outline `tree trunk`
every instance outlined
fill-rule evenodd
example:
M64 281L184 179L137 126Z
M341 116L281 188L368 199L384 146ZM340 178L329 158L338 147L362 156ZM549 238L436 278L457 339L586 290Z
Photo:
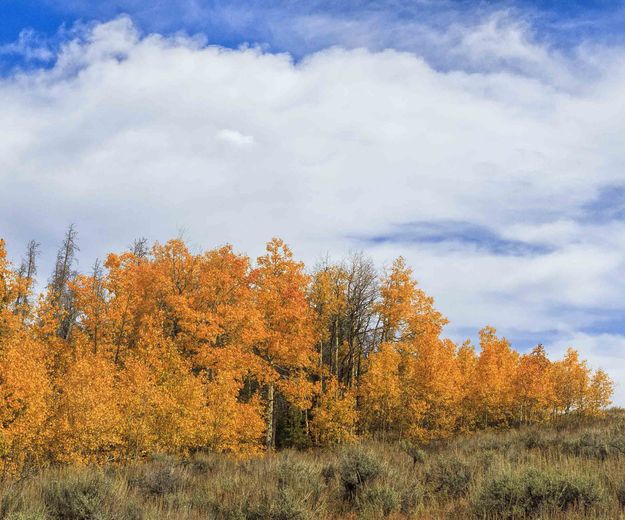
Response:
M319 361L320 375L320 379L321 391L323 392L324 387L323 372L323 341L320 341L319 354Z
M266 405L266 414L265 418L266 422L266 435L265 442L267 449L271 450L275 447L274 426L274 384L268 384L266 391L266 396L267 400Z
M335 320L334 332L335 338L334 352L335 376L339 382L339 370L338 368L339 364L338 360L339 352L339 348L338 325L338 317Z
M309 423L308 414L308 410L304 410L305 429L306 436L310 435L309 434Z

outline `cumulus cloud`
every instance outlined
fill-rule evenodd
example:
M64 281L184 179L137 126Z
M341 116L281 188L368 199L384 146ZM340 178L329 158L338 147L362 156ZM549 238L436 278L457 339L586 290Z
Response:
M20 33L17 41L10 43L0 45L0 56L7 55L15 55L21 57L27 61L35 61L46 62L54 59L54 53L48 46L44 40L31 29L23 29Z
M240 147L244 147L249 146L255 144L254 136L245 135L235 130L224 129L219 131L216 135L217 139L235 146Z
M338 257L351 249L364 249L382 264L402 253L451 321L450 334L455 337L489 323L512 337L523 332L550 337L555 349L563 337L578 341L593 351L592 362L619 376L623 361L606 354L625 342L625 329L601 336L601 313L620 312L625 288L625 226L616 212L595 209L621 200L608 194L625 186L622 145L625 128L625 52L615 48L595 51L589 61L581 51L565 57L534 41L529 27L498 18L479 26L453 26L437 40L451 55L475 56L441 69L415 51L328 48L299 60L253 47L229 50L187 36L142 35L127 16L105 23L80 26L59 47L51 67L19 72L0 79L0 220L14 257L29 237L42 241L49 263L66 224L74 221L80 230L83 266L109 251L126 247L137 235L164 240L184 229L192 244L207 248L227 241L255 256L265 241L276 234L290 242L299 256L312 263L324 252ZM592 79L582 74L592 68Z

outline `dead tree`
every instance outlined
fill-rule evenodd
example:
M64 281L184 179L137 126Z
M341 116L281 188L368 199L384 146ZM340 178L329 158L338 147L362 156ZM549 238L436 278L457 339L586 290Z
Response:
M71 287L71 283L77 275L74 265L77 261L76 254L79 250L77 243L77 232L73 224L69 226L62 244L57 254L55 268L49 284L49 293L58 323L57 334L63 339L68 340L70 336L77 317L77 311L75 305L75 296Z
M18 273L19 278L23 281L15 305L16 312L21 314L25 318L31 308L30 295L34 284L37 271L36 260L39 255L39 250L40 244L32 239L27 245L26 254L22 259Z

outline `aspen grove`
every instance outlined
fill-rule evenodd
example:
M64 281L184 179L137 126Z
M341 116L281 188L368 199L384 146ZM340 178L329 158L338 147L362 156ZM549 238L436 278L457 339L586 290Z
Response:
M554 421L566 414L597 415L609 404L613 385L604 371L592 371L573 348L561 360L551 361L541 345L522 355L489 326L480 331L479 349L468 342L459 345L441 336L446 320L416 283L410 269L400 257L388 269L379 273L368 258L357 254L340 263L325 261L308 272L282 240L272 239L256 262L226 246L194 255L181 239L148 247L144 239L136 242L128 251L110 255L87 274L76 273L77 234L71 226L58 253L55 268L42 295L34 295L38 244L30 242L22 265L14 266L8 260L4 242L0 241L0 459L6 475L47 464L122 462L164 452L184 456L200 450L247 455L277 448L348 443L360 438L404 439L419 443L476 430Z

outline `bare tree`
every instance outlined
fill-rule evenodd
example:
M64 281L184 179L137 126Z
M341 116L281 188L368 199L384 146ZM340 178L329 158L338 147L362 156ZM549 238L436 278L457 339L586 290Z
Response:
M59 323L57 334L64 339L69 339L71 332L76 320L77 314L75 307L75 298L70 286L70 282L76 277L77 273L73 266L77 262L76 253L80 250L77 244L77 231L72 223L66 233L62 244L58 252L54 271L49 284L49 293L53 304L56 309L57 318Z
M31 240L27 245L26 254L22 259L18 273L19 276L25 283L21 289L16 301L16 312L21 313L24 317L29 312L30 306L29 296L32 289L37 271L36 260L39 255L39 250L40 244L34 240Z
M100 338L100 330L104 312L104 308L106 300L106 290L104 282L104 272L98 258L96 260L92 269L92 287L93 295L92 322L92 328L91 332L93 353L97 355L98 346Z
M319 342L319 361L321 368L325 364L340 382L348 386L357 384L361 374L362 359L368 356L371 351L375 350L381 339L377 307L379 292L377 272L371 259L360 253L352 253L348 258L339 264L333 264L327 258L318 263L313 274L316 280L325 276L324 284L330 284L323 289L318 285L311 296L321 324L328 329ZM328 310L324 305L329 301L333 302ZM323 290L325 294L315 294L315 290Z
M375 346L376 331L377 325L375 307L378 295L377 273L372 260L361 253L352 253L348 259L343 265L347 276L346 310L343 322L342 334L347 346L347 351L341 361L340 372L341 379L350 387L360 376L361 361Z
M141 237L134 240L132 244L129 249L133 254L139 258L145 258L148 254L148 241L146 237Z

